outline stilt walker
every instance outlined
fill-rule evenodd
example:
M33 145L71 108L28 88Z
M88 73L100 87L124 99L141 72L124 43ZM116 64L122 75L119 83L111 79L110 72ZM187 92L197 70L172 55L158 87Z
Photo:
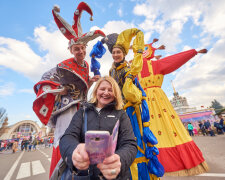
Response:
M88 63L84 60L86 53L86 46L89 41L94 39L100 36L104 37L105 36L103 32L99 30L97 30L83 34L80 22L81 15L83 11L88 12L91 16L91 21L93 15L92 11L89 6L85 2L80 2L74 14L74 23L71 27L59 14L59 7L55 6L52 12L55 21L58 27L63 34L69 41L69 48L70 52L75 56L71 58L66 60L65 60L60 63L54 68L44 74L39 82L34 86L34 90L37 96L33 104L33 109L36 114L42 123L51 127L55 127L54 134L54 143L50 171L50 178L54 179L52 175L54 171L59 164L61 157L59 149L59 141L61 137L64 133L70 122L73 116L76 112L81 102L86 99L88 89L94 81L98 80L99 76L89 77L89 67Z
M143 32L135 28L131 28L133 29L128 29L119 34L114 33L106 36L101 42L106 43L110 52L113 54L114 48L120 48L115 51L119 50L122 58L115 58L111 69L109 75L113 77L117 82L119 86L122 91L125 104L124 108L126 111L130 119L136 139L138 147L138 152L136 158L130 168L130 171L132 176L132 180L156 180L163 176L164 172L164 168L160 163L157 158L158 150L154 145L158 143L154 135L149 128L151 123L148 107L145 97L146 96L144 91L141 87L136 77L137 74L141 71L143 62L142 55L144 48L144 37ZM134 53L134 58L131 65L124 59L129 50L132 38L134 38L132 49Z
M158 157L160 162L165 169L166 175L177 176L187 176L199 174L208 171L208 166L203 157L202 153L195 143L189 135L182 122L172 106L166 95L161 88L163 81L164 75L168 74L174 71L180 67L192 58L199 53L205 53L208 51L204 49L197 51L194 49L163 58L155 61L151 60L154 56L156 48L152 47L152 43L145 45L145 50L143 54L143 67L141 72L138 76L140 83L147 95L146 99L149 107L151 118L151 124L150 126L153 133L156 137L159 143L155 146L159 149L159 153Z

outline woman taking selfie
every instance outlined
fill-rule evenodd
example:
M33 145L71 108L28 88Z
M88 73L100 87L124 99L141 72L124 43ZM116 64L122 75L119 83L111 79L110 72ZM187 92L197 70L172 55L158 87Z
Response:
M63 158L69 168L73 171L79 176L85 176L89 175L91 179L102 179L103 177L107 179L129 179L130 175L129 168L136 156L137 152L136 142L134 136L131 124L129 118L126 113L122 110L123 104L120 90L115 80L111 77L105 76L100 79L96 84L93 91L91 101L88 103L84 103L84 108L80 108L78 112L74 116L68 128L63 136L60 141L60 151ZM109 157L105 158L103 162L96 165L90 165L90 160L88 154L86 150L84 141L85 137L84 126L84 114L88 117L87 118L87 130L109 131L111 135L117 120L119 120L118 138L115 153ZM83 111L87 112L86 115Z

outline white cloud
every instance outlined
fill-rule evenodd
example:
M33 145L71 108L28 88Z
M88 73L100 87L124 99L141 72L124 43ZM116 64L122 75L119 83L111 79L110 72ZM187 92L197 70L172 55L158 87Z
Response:
M225 44L225 39L218 41L210 51L206 54L201 55L197 55L194 59L187 63L187 66L184 66L180 71L176 73L176 77L174 80L176 84L178 90L185 90L185 93L183 95L187 97L189 101L190 101L194 104L199 105L203 104L209 106L211 101L214 99L216 99L220 102L225 105L225 95L224 97L225 89L225 65L224 67L225 59L224 61L225 54L224 50ZM190 66L191 62L194 65Z
M32 89L21 89L17 91L20 93L24 93L33 94L34 92L34 90Z
M26 42L22 42L17 40L8 38L0 37L0 65L10 68L25 75L27 77L35 81L39 80L44 72L56 66L56 64L72 56L67 48L68 46L68 40L63 36L59 30L53 31L48 31L45 27L41 26L34 29L34 36L33 41L37 43L40 51L46 52L46 54L42 57L36 54ZM115 32L119 33L126 29L135 26L132 24L130 24L123 21L109 21L102 29L106 34L114 33ZM107 52L100 61L104 61L104 63L101 63L103 67L102 67L101 71L104 75L108 74L108 70L110 67L112 62L110 53ZM87 52L86 59L90 65L90 59L89 54L93 46L100 38L90 42L87 48ZM101 29L96 26L90 29L90 31L97 29Z
M65 37L58 31L51 32L47 31L45 27L39 27L34 30L34 41L36 41L40 48L40 51L44 51L47 53L42 57L36 54L26 42L22 42L17 40L8 38L0 37L0 65L13 69L15 71L20 72L29 78L35 81L38 81L43 73L53 67L58 63L64 59L65 59L71 56L67 48L67 41Z
M0 37L0 65L10 68L18 72L21 72L25 74L26 75L30 75L34 73L35 71L34 67L35 68L40 63L41 59L41 57L35 54L33 51L26 42L17 41L17 40L9 38Z
M209 33L215 36L220 37L225 37L225 24L221 22L223 22L225 18L225 1L223 0L221 0L215 1L211 0L201 7L196 7L199 8L202 10L202 15L201 13L202 19L202 21L200 25L203 26L203 29L205 33ZM207 1L202 1L205 3Z
M171 0L159 1L148 0L140 4L137 4L133 10L134 15L144 16L144 21L138 25L147 33L151 34L158 33L159 35L159 44L163 44L167 46L165 51L168 55L168 52L178 53L176 49L178 47L184 50L193 48L182 43L183 39L181 38L183 34L188 29L184 29L185 22L191 25L185 28L190 28L190 30L197 29L189 38L193 38L199 43L195 45L199 50L203 48L210 47L209 52L203 55L198 55L187 63L177 71L172 74L176 76L174 80L176 84L176 89L181 92L185 92L182 95L187 97L188 100L191 104L196 106L203 105L209 106L211 101L215 99L225 105L225 98L224 94L225 90L225 70L224 65L225 61L224 59L225 55L224 51L225 43L225 23L222 23L225 18L225 1L219 0L216 3L212 0L207 1L203 0L194 1L196 0L184 1Z
M123 21L108 21L101 30L107 34L114 33L119 33L128 28L138 27L144 30L145 34L145 41L149 41L153 39L152 35L158 34L159 44L164 44L166 47L165 53L177 53L176 49L179 45L180 49L186 50L192 47L182 44L182 33L184 33L184 26L188 21L191 25L190 29L198 28L198 33L189 36L199 42L196 45L199 49L207 47L211 48L208 54L196 56L193 60L186 64L178 71L174 72L175 77L174 82L176 82L176 89L182 91L186 90L184 94L189 100L198 103L209 103L212 97L218 98L217 100L225 104L224 95L220 94L224 91L224 58L225 56L224 51L225 23L222 23L225 18L225 4L225 0L217 0L216 3L212 0L194 0L186 1L168 0L158 1L149 0L145 1L139 1L135 8L133 9L133 13L138 16L144 16L144 21L137 25L131 20L127 22ZM27 43L8 38L0 37L0 65L22 73L26 76L36 81L40 79L41 75L47 70L53 67L61 61L71 56L67 48L68 42L59 30L54 31L46 29L47 28L42 26L35 28L33 41L35 41L42 52L47 53L42 56L36 54ZM99 60L101 64L101 71L102 75L107 75L112 63L112 59L111 54L107 51L103 58ZM89 54L96 40L90 42L87 48L87 60L90 65L90 59ZM127 58L129 61L132 56L130 52ZM99 27L92 27L91 30L94 29Z
M31 119L32 116L30 115L25 115L25 117L24 115L25 119Z
M0 98L2 95L2 97L6 96L11 95L15 92L15 84L13 82L10 82L6 83L2 85L0 85Z
M167 51L176 51L176 45L183 41L179 38L182 33L184 24L189 20L191 21L202 30L201 38L210 34L215 37L225 37L225 24L221 23L225 17L225 8L220 8L225 6L225 0L218 0L216 4L213 0L203 1L205 0L194 1L196 0L184 1L178 1L174 0L164 1L155 1L149 0L141 4L138 4L134 7L133 12L135 15L144 16L145 20L139 26L147 32L155 32L159 33L159 39L161 44L165 44L167 48ZM206 37L205 41L203 41L204 45L209 45L205 42L209 43L213 41L206 41L208 40L213 40ZM173 42L170 41L173 40Z

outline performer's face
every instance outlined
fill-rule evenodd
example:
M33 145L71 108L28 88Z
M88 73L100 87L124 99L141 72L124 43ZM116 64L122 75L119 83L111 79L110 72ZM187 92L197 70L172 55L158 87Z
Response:
M113 91L112 86L108 81L102 81L99 86L96 92L97 102L97 107L102 108L106 106L107 104L111 103L115 99Z
M71 52L74 56L77 61L81 63L84 59L86 55L86 45L82 44L76 44L72 46L70 50Z
M123 52L120 48L114 47L116 48L113 48L112 52L112 56L115 63L117 63L121 62L124 58L125 57Z

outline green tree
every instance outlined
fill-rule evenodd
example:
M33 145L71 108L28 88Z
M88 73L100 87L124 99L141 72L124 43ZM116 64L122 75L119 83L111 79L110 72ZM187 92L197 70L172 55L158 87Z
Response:
M215 99L211 102L211 106L209 107L213 108L214 108L214 109L216 113L216 114L222 110L224 107L220 104L222 103L220 103Z

